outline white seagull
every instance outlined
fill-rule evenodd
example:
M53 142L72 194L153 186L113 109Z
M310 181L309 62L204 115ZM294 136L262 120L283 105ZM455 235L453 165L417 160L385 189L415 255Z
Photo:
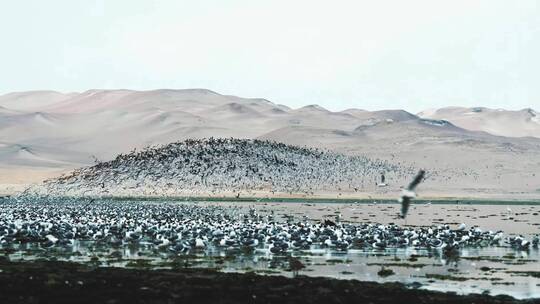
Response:
M402 206L401 211L401 218L405 218L406 216L412 199L416 197L416 193L414 191L417 186L423 179L425 174L425 170L420 170L414 179L409 185L406 189L403 190L401 198L399 200Z

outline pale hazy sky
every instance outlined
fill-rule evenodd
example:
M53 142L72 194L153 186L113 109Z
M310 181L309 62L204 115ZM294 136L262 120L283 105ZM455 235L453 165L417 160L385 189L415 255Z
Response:
M497 107L519 109L527 107L540 108L540 0L487 0L365 1L223 0L219 1L55 0L0 0L0 94L15 91L45 89L64 91L82 91L93 88L155 89L160 88L208 88L221 93L249 97L262 97L294 107L317 103L334 111L354 107L368 109L403 108L413 112L428 108L452 105Z

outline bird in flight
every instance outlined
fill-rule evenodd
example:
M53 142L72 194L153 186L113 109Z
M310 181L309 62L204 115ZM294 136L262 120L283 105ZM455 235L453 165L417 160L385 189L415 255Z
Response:
M414 191L417 186L423 179L425 175L425 171L424 170L420 170L417 174L413 181L409 184L407 188L403 190L402 195L399 201L401 204L401 218L405 218L407 214L411 201L415 196L416 198L416 194Z

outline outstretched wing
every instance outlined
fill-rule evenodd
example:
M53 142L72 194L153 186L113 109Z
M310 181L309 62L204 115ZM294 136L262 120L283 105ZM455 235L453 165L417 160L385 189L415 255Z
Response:
M401 217L404 218L406 217L411 201L415 196L414 190L417 186L423 179L425 174L425 170L420 170L413 180L409 185L406 191L404 191L402 196L400 200L402 206L401 211Z
M423 179L425 174L425 172L424 170L420 170L412 182L409 184L408 189L408 190L413 191L417 186Z
M406 196L404 196L400 199L402 207L401 210L401 218L405 218L407 214L410 204L411 200L410 197Z

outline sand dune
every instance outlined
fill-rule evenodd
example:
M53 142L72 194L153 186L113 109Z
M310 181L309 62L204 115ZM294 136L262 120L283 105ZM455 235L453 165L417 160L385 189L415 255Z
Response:
M46 146L32 145L2 143L0 146L0 158L2 161L0 168L5 167L15 168L20 167L25 167L29 168L36 167L45 167L54 168L72 166L77 164L81 165L87 163L86 156L80 152L70 151L60 148Z
M0 106L10 109L15 110L26 110L37 111L48 106L59 102L67 99L77 94L65 94L53 91L29 91L27 92L16 92L7 94L0 96Z
M536 137L540 138L540 114L532 109L525 109L517 111L511 111L500 109L492 109L480 107L473 108L455 107L446 107L448 108L426 110L418 114L421 117L433 119L443 119L451 122L456 125L469 130L482 131L496 135L512 137Z
M264 117L264 115L251 107L240 103L234 102L219 106L200 112L200 115L206 117L212 117L219 120L242 119L259 119Z
M269 139L295 145L323 148L354 155L358 154L417 167L423 166L449 172L454 176L450 184L434 178L430 190L451 195L463 193L490 195L494 193L509 195L520 193L540 197L540 160L540 139L512 137L517 136L534 136L540 129L536 112L531 110L515 111L451 108L422 113L418 116L402 110L365 111L354 108L336 113L314 104L294 110L259 98L245 98L220 94L204 89L139 91L127 90L91 90L81 93L65 94L47 91L13 93L0 96L0 138L6 145L0 146L0 175L8 175L15 167L60 171L92 164L95 158L106 161L131 150L193 138L225 137ZM17 151L14 145L24 146L27 150Z

